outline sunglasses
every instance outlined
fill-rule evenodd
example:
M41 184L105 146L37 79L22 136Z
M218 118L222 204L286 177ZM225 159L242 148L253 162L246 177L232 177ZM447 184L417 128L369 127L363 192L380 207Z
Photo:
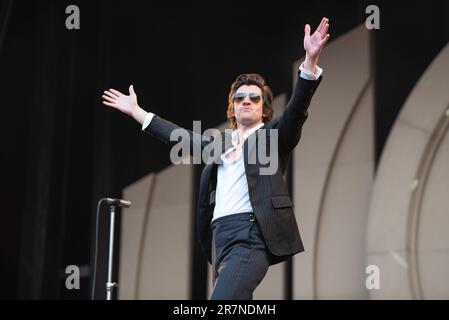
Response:
M249 93L237 92L239 93L235 93L233 97L233 102L239 103L243 101L247 95L249 98L252 102L257 104L258 103L261 101L261 95L257 93Z

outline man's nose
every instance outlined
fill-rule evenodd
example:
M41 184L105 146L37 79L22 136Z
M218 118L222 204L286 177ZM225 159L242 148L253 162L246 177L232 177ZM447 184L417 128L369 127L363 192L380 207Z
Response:
M244 102L243 100L243 105L246 106L250 105L251 103L249 97L245 97Z

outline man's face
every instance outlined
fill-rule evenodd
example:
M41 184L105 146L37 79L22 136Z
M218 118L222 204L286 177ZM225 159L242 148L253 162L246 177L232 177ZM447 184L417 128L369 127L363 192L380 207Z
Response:
M241 85L238 89L234 95L234 114L236 119L237 125L250 126L254 124L262 123L263 107L262 91L258 86L254 85Z

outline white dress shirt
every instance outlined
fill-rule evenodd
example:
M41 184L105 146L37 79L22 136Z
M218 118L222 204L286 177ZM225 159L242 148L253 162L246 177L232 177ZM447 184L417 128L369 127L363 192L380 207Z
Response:
M237 129L232 132L232 146L221 155L222 163L218 165L217 174L217 183L215 197L215 206L213 216L213 220L227 215L245 212L254 212L250 201L247 181L245 172L243 151L240 153L235 160L230 160L225 156L235 150L239 142L238 139ZM317 80L321 75L323 71L318 65L315 74L305 70L302 63L300 67L300 76L307 80ZM148 126L155 114L150 112L146 116L142 125L142 131ZM247 132L243 136L244 140L255 131L265 124L261 123Z
M240 151L235 160L229 160L227 157L228 154L235 150L239 143L239 138L236 129L231 134L232 147L226 150L221 156L222 163L218 165L217 172L217 183L215 195L215 206L213 214L213 220L223 216L235 213L250 212L254 212L249 198L249 194L245 171L243 151ZM261 123L243 134L243 141L245 139L265 124Z

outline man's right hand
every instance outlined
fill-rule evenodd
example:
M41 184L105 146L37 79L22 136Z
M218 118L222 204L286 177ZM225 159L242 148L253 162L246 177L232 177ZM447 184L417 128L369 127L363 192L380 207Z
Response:
M129 90L129 95L125 95L118 91L114 89L105 90L102 96L103 100L103 104L114 108L132 117L137 121L142 124L146 114L144 110L140 108L137 101L137 97L134 91L133 85L130 85Z
M137 98L132 85L130 85L129 90L129 95L125 95L118 91L114 89L110 89L105 91L102 97L104 99L103 104L114 108L132 117L133 110L138 107Z

